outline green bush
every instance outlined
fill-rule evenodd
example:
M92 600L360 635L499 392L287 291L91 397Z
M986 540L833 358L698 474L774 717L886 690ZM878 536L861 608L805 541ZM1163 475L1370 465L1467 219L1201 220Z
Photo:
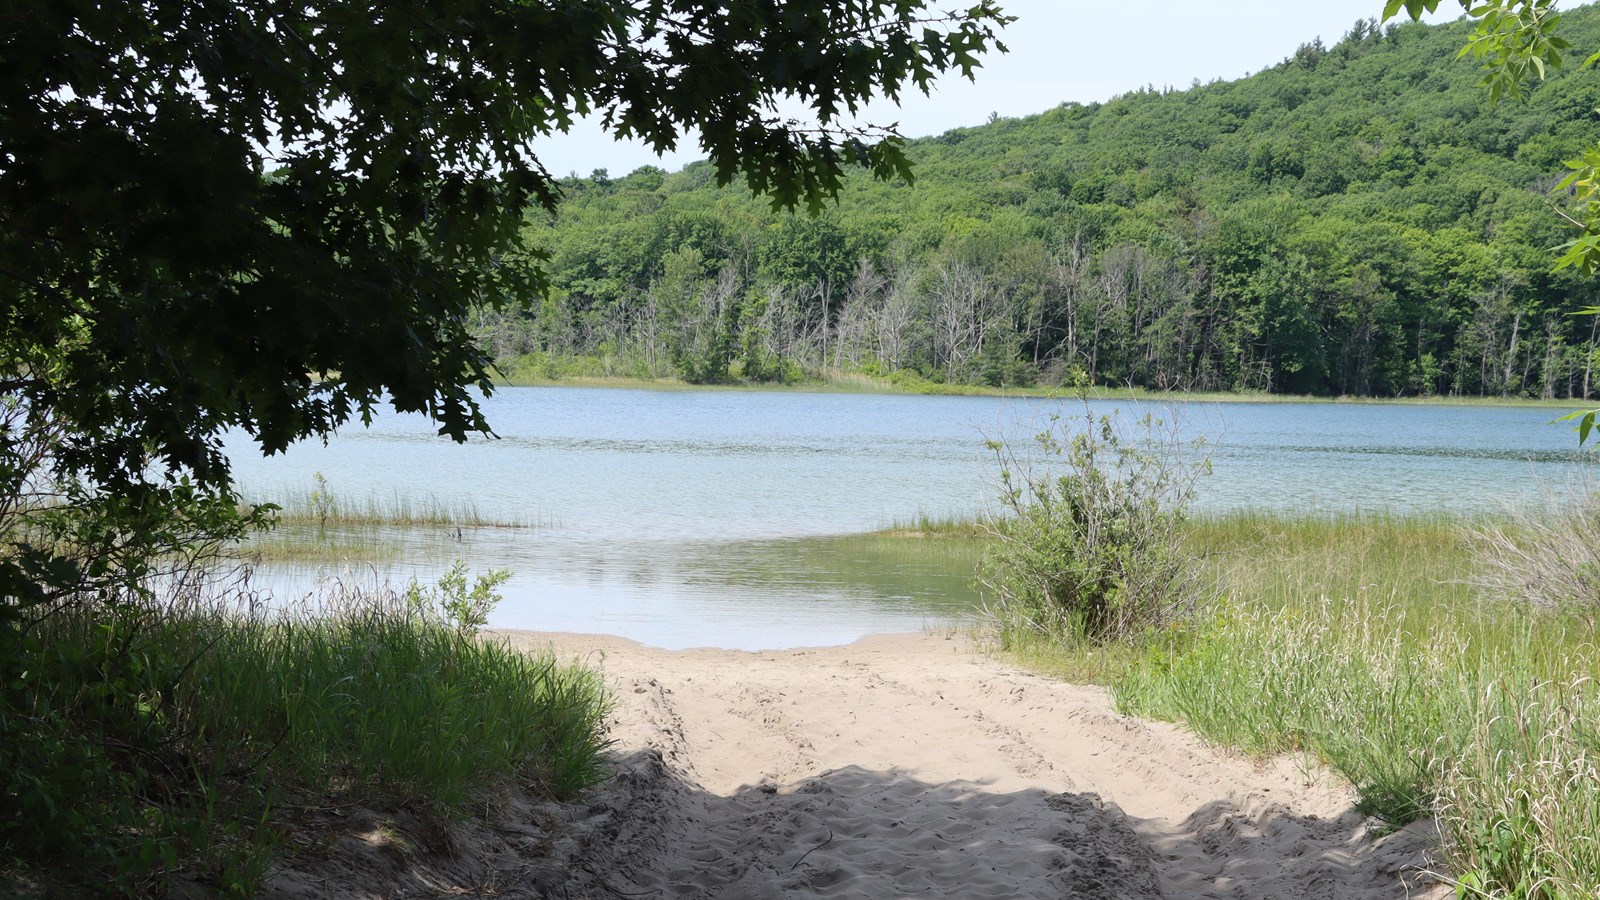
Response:
M403 598L408 611L425 621L445 624L464 634L472 634L487 624L488 616L503 598L497 588L511 577L508 569L496 569L475 578L472 587L468 588L468 569L463 561L457 559L450 569L432 587L424 586L413 579L404 591Z
M1100 643L1124 639L1167 622L1189 610L1202 593L1196 566L1184 546L1182 525L1199 477L1210 469L1208 460L1161 422L1145 416L1137 441L1123 435L1113 415L1094 416L1086 404L1082 418L1054 414L1035 440L1045 462L1038 467L999 440L988 443L999 463L1005 516L992 520L995 544L983 563L981 583L1006 646L1028 637Z

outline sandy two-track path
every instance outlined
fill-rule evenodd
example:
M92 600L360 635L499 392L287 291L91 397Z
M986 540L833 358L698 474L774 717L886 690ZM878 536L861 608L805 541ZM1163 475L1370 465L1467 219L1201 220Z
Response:
M1213 749L1177 727L1119 716L1103 690L1038 678L975 652L965 641L934 635L877 636L846 647L753 653L720 650L662 651L602 636L514 634L512 640L600 665L617 695L614 726L622 774L590 802L569 812L536 893L555 897L1394 898L1445 895L1414 869L1426 863L1426 829L1376 837L1351 809L1351 793L1332 777L1286 759L1264 764Z

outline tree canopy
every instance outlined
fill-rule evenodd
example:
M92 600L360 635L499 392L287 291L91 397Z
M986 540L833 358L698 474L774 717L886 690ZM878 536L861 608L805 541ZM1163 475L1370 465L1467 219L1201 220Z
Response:
M524 302L543 287L538 250L518 243L525 208L554 208L560 188L538 162L535 140L595 112L612 132L668 149L693 129L724 184L737 177L780 207L817 207L837 192L845 168L861 163L881 177L910 175L895 134L847 124L868 97L924 88L945 71L970 77L1007 19L992 0L949 15L926 12L922 2L632 0L392 2L172 0L20 0L0 16L0 370L5 400L62 427L56 465L100 484L126 489L156 468L188 473L205 485L227 483L218 434L239 426L270 452L387 405L431 414L453 438L486 427L470 388L489 389L488 362L463 325L470 308ZM779 113L785 101L804 103L812 122L792 122Z
M1480 23L1459 55L1480 59L1491 103L1504 95L1519 96L1525 83L1533 79L1544 80L1549 71L1564 64L1562 52L1573 46L1558 30L1561 20L1556 0L1486 0L1475 5L1469 0L1458 0L1468 15ZM1578 207L1573 214L1562 214L1580 233L1562 246L1556 269L1572 267L1591 277L1600 267L1600 143L1592 141L1580 156L1565 161L1568 172L1555 189L1570 192ZM1441 0L1388 0L1384 11L1385 19L1397 15L1402 8L1415 20L1425 11L1435 11ZM1587 442L1600 418L1600 409L1588 409L1563 417L1577 422L1580 445ZM1600 306L1588 305L1575 312L1592 317L1600 316ZM1598 50L1583 63L1586 68L1600 62Z
M398 0L374 5L328 0L17 0L0 12L0 464L0 596L38 602L120 572L126 586L185 534L223 532L234 499L222 437L237 428L268 453L388 407L428 414L453 439L488 428L476 398L490 390L490 359L467 326L475 310L517 308L543 292L542 250L523 244L525 216L555 208L562 188L538 161L536 140L592 113L612 132L668 149L693 132L725 185L737 179L781 208L818 208L837 193L845 170L862 165L879 177L911 177L898 134L852 121L867 98L924 89L945 72L971 77L1009 19L992 0L943 14L905 0L562 0Z
M1572 43L1563 36L1557 0L1458 0L1461 8L1478 23L1458 55L1477 59L1484 74L1479 85L1487 89L1491 104L1504 97L1520 97L1527 83L1544 80L1548 73L1565 65L1563 51L1572 49ZM1557 268L1574 267L1588 276L1600 269L1600 144L1595 144L1576 158L1567 160L1568 175L1557 185L1557 190L1570 190L1579 204L1577 213L1566 217L1581 233L1563 246ZM1386 0L1384 19L1395 17L1403 10L1414 20L1437 9L1443 0ZM1600 50L1585 60L1585 68L1600 62Z
M200 660L220 638L198 619L187 622L194 642L176 639L205 551L263 521L264 510L238 510L222 438L235 430L269 453L385 408L426 413L453 439L488 429L477 398L490 389L490 360L467 327L475 309L514 309L543 292L542 251L522 243L526 215L555 208L561 189L538 161L538 139L592 113L613 133L666 149L693 132L725 185L737 179L781 208L821 208L838 190L845 170L861 164L881 178L911 176L894 132L852 123L867 98L924 89L945 72L970 77L1008 19L993 0L970 0L963 12L932 13L921 0L11 0L0 7L0 851L6 884L14 864L70 861L68 879L135 896L180 876L182 847L228 848L245 824L226 820L234 800L214 803L246 754L256 771L288 736L283 712L259 729L229 714L210 727L189 714L220 691ZM215 874L220 886L249 890L230 862ZM272 730L276 744L232 757Z

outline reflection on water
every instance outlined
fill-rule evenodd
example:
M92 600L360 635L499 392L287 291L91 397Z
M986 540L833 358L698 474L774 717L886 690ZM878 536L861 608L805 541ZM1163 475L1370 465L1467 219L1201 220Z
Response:
M512 539L504 529L464 529L457 540L454 531L374 529L377 544L395 551L384 560L353 559L313 564L269 563L259 568L256 584L269 583L278 596L296 598L315 593L329 578L364 585L434 579L456 558L466 559L480 571L499 566L510 567L514 576L501 588L506 598L491 620L493 627L618 634L673 648L711 645L750 649L847 643L869 633L919 630L964 619L978 606L974 578L978 548L968 541L886 537L876 535L707 543L646 541L617 546L555 538L541 548L538 538Z
M472 504L487 517L545 524L537 528L385 531L365 535L388 548L377 566L359 559L313 567L266 563L259 574L282 595L311 591L321 577L348 570L389 579L433 578L455 557L480 570L503 566L515 572L492 624L503 627L610 632L661 646L769 647L837 643L871 632L918 629L973 609L973 552L938 542L860 536L893 521L981 515L995 493L993 460L982 442L991 435L1024 445L1060 404L1043 400L782 393L685 392L530 388L502 390L486 406L499 438L452 445L416 417L384 416L371 429L347 431L325 446L308 444L269 460L236 446L236 469L246 495L260 500L304 497L320 471L337 497L433 497ZM1238 403L1155 409L1210 445L1215 473L1202 484L1201 509L1473 511L1561 484L1590 467L1574 450L1575 438L1550 410L1496 407ZM1131 416L1137 405L1105 403L1094 410Z

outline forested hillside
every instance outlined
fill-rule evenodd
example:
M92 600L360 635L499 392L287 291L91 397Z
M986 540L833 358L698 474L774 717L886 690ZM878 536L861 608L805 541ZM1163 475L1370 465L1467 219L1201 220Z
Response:
M1332 47L1314 40L1271 69L1238 81L1136 91L1103 104L1066 104L1029 118L1003 119L911 143L917 183L879 183L863 174L846 181L836 206L815 217L773 211L737 186L720 190L705 163L671 174L647 167L614 179L602 171L567 180L559 219L529 225L531 244L547 250L554 289L541 309L517 316L484 314L480 326L507 367L545 376L573 373L682 378L695 382L785 380L854 371L906 380L1008 385L1057 382L1081 370L1100 385L1344 395L1492 394L1567 397L1600 393L1600 373L1593 371L1597 319L1567 314L1596 300L1592 283L1570 273L1553 274L1551 249L1569 238L1549 191L1596 131L1600 74L1570 66L1520 100L1489 107L1471 62L1455 59L1468 25L1378 27L1362 21ZM1581 52L1600 47L1600 9L1570 10L1563 30Z

